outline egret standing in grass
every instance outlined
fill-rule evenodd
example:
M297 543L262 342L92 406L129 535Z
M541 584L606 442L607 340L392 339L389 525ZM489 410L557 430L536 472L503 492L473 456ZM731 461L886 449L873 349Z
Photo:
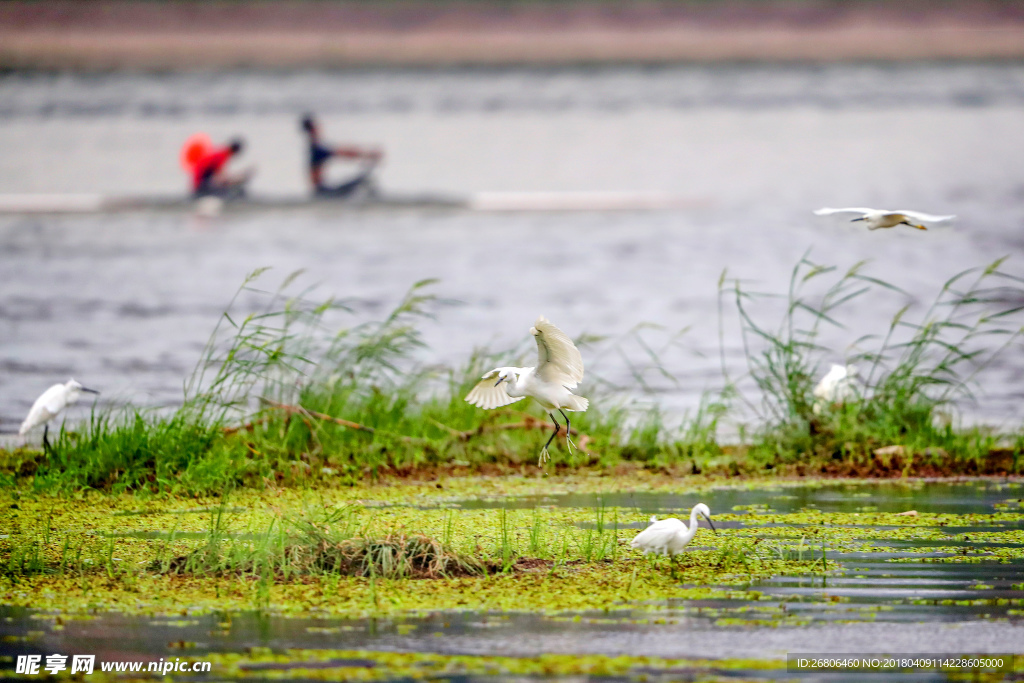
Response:
M538 364L534 367L501 367L488 372L464 399L469 403L485 409L492 409L504 406L530 396L547 410L556 428L541 451L538 464L543 464L548 458L548 447L561 429L553 413L556 409L566 421L566 441L570 451L574 444L571 439L570 431L571 425L565 410L582 412L587 410L589 403L588 399L572 394L572 390L583 380L584 370L581 354L568 336L541 315L530 330L536 340L538 351Z
M703 503L698 503L692 508L688 526L677 518L658 520L654 517L651 518L651 524L631 540L631 547L642 550L644 554L652 553L673 557L682 552L694 537L699 527L698 515L703 516L711 527L713 531L717 532L710 518L710 511L707 505Z
M856 382L857 368L851 365L832 364L830 370L819 382L813 390L814 401L813 412L818 415L826 405L842 404L849 400L856 398L859 394L859 389Z
M19 430L19 436L25 436L31 429L44 424L43 444L45 452L51 448L48 439L48 423L60 413L65 407L78 401L81 392L99 394L98 391L84 387L72 378L64 384L55 384L48 389L36 400L22 424Z
M814 211L815 215L829 215L839 213L852 213L861 214L857 217L850 220L853 222L864 221L869 230L874 230L905 225L922 230L927 230L926 226L921 223L935 222L946 222L954 219L955 215L933 215L925 213L907 210L897 210L893 211L860 207L852 207L850 208L824 208Z

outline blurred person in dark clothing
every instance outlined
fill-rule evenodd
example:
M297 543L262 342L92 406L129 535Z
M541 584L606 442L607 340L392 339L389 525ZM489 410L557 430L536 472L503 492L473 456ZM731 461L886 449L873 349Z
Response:
M309 176L315 197L348 197L361 188L372 189L372 174L384 154L378 149L367 149L350 146L340 147L326 145L320 140L319 128L312 115L308 114L301 119L301 128L308 138L308 150ZM327 161L335 157L363 162L363 168L356 176L337 185L328 185L324 177L324 167Z

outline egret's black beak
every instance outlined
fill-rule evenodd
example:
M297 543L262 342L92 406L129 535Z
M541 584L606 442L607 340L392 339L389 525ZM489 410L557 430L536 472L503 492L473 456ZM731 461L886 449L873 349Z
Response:
M866 217L862 217L864 216L852 219L851 218L851 222L863 221L866 220Z
M713 532L717 534L717 530L714 526L709 516L705 515L701 514L706 520L710 526L713 531Z
M506 378L501 376L494 386L496 387L500 385L502 382L506 381Z
M93 389L82 387L80 391L94 394L98 395L101 393L98 391Z

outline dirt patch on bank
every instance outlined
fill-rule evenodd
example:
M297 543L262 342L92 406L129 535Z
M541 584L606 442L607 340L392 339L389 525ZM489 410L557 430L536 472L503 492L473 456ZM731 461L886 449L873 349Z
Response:
M0 67L93 70L113 69L268 68L482 64L664 63L686 61L811 61L1023 58L1024 54L1024 4L986 0L975 2L843 2L819 0L686 2L535 2L513 3L403 1L367 3L347 2L77 2L58 0L54 2L0 2Z
M724 447L723 451L727 458L712 466L701 467L694 461L663 465L626 461L607 468L594 467L594 463L574 465L554 462L543 468L530 464L512 464L490 463L473 466L463 466L447 464L399 467L382 467L364 477L368 481L406 481L435 482L438 488L444 488L443 481L449 477L472 476L557 476L586 472L613 478L624 477L640 471L670 479L695 475L702 475L720 479L762 477L766 474L785 477L884 479L907 477L935 478L991 476L1013 476L1024 474L1024 456L1012 448L994 449L984 456L977 458L957 457L939 448L915 452L898 450L885 454L873 454L843 458L824 458L820 456L808 456L806 460L757 463L746 458L741 447Z

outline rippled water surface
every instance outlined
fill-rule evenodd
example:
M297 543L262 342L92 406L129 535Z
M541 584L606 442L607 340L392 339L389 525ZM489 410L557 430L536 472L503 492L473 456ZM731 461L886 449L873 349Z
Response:
M252 190L263 195L303 193L299 113L318 110L328 137L344 142L380 144L389 154L379 180L384 191L466 193L488 190L633 190L669 192L687 200L684 208L656 211L491 214L456 210L346 210L338 207L232 212L210 220L171 210L83 216L0 216L0 432L12 432L40 391L69 375L101 390L106 404L173 405L208 333L247 272L268 265L267 289L300 267L323 294L348 298L358 319L382 315L417 279L439 277L435 291L464 305L443 309L425 329L429 362L460 364L477 345L512 346L542 313L571 333L624 334L644 321L664 327L647 333L676 382L649 375L663 406L678 414L720 383L716 287L723 270L761 291L783 291L793 264L810 248L814 259L845 268L869 258L869 272L902 286L910 296L887 294L850 306L844 324L826 336L835 360L862 334L883 332L891 316L907 302L918 312L953 273L1009 254L1009 269L1017 273L1024 207L1024 66L991 64L956 66L702 67L481 71L243 73L182 76L3 76L0 80L0 193L61 192L172 194L185 190L177 152L186 135L201 129L218 138L243 133L250 142L245 157L260 169ZM961 216L953 230L870 232L810 215L822 205L904 207ZM980 400L967 411L997 424L1019 424L1024 364L1014 352L984 376ZM586 357L590 381L633 384L623 356ZM742 346L733 324L724 327L725 363L741 368ZM690 331L668 346L672 333L686 328Z

